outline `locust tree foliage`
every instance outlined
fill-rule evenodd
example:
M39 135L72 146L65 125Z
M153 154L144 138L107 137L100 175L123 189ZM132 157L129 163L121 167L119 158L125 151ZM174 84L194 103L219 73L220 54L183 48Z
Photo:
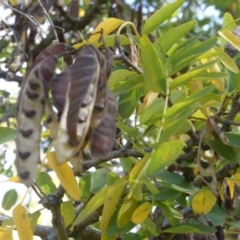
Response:
M150 14L145 14L147 7L140 3L134 11L123 1L98 1L91 3L87 1L41 1L20 3L16 1L2 2L4 8L10 8L15 18L15 26L3 20L1 30L8 29L8 34L2 34L0 45L0 57L6 64L0 74L5 80L19 82L20 91L17 98L6 91L1 90L1 109L0 143L10 150L15 141L15 164L8 169L3 155L1 161L0 172L7 177L7 181L13 182L13 188L5 191L1 205L7 215L0 215L0 239L13 239L12 235L15 230L20 239L33 239L34 235L46 239L166 239L233 239L239 231L240 158L239 154L240 138L239 70L237 62L240 50L239 27L231 14L225 13L222 19L222 25L211 35L204 38L196 33L197 21L190 19L174 22L174 18L179 17L185 6L183 0L177 0L159 7ZM39 211L23 200L33 191L39 199ZM52 217L51 226L45 226L43 209L50 209ZM23 197L17 190L20 184L26 185L26 192ZM48 26L48 31L43 30L43 26ZM61 185L56 185L56 177Z

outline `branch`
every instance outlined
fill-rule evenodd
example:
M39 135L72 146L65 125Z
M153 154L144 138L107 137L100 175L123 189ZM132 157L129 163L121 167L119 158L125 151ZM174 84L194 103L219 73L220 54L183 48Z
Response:
M101 13L104 7L104 4L108 1L104 0L97 0L99 1L95 1L95 2L81 19L77 20L72 18L63 10L61 6L57 5L54 6L59 10L62 18L59 22L53 22L54 26L65 30L65 33L73 31L79 31L84 30L86 26L90 24L90 23L97 15ZM55 38L55 35L53 31L52 31L48 34L47 38L43 39L39 45L35 46L35 47L32 52L33 59L35 59L41 51L49 46ZM57 29L56 29L57 33L61 30Z
M100 240L102 232L101 231L90 226L83 228L81 224L75 226L73 231L70 236L74 236L76 240ZM35 236L39 236L41 239L48 240L58 240L58 236L57 232L55 228L50 226L38 225L37 223L34 233ZM3 221L11 219L10 217L4 215L0 215L0 225L2 225Z

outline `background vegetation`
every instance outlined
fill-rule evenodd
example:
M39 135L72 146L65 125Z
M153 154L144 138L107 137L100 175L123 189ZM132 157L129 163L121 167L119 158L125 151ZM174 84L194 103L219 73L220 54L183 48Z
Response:
M21 90L19 99L1 86L0 116L0 132L1 156L0 160L1 188L5 190L2 199L0 221L0 239L12 239L12 233L16 230L20 239L32 239L33 234L43 239L202 239L238 239L239 225L240 162L239 149L240 137L239 132L240 118L238 61L240 48L238 21L240 4L236 1L193 1L126 1L122 0L72 1L8 1L0 1L2 6L0 53L1 68L0 75L6 85L16 82ZM107 112L99 119L102 130L73 121L72 125L83 126L86 132L73 172L67 163L56 165L55 148L58 160L64 153L63 145L59 144L59 122L63 121L65 102L72 97L65 92L69 84L76 83L76 89L86 95L87 90L85 76L89 79L94 79L95 73L102 82L108 80L109 93L103 105ZM33 79L42 86L38 91L48 104L43 117L40 113L39 121L29 121L34 127L33 131L40 129L40 144L35 144L35 152L31 152L36 158L39 150L42 163L35 177L33 162L28 167L33 170L30 174L35 180L33 184L28 178L26 183L19 166L23 163L19 149L28 146L22 137L21 116L28 111L20 106L28 106L26 98L28 85ZM22 184L12 160L8 156L17 156L19 174L29 189ZM47 110L58 120L50 124ZM69 104L73 114L80 109ZM90 109L87 115L94 116L94 110ZM55 65L49 60L57 56ZM17 152L13 146L15 138L17 143ZM98 83L95 87L101 93L101 87ZM76 135L67 133L73 140ZM86 75L81 73L88 68ZM87 63L89 57L93 64ZM69 56L75 59L73 63ZM118 108L116 116L114 111Z

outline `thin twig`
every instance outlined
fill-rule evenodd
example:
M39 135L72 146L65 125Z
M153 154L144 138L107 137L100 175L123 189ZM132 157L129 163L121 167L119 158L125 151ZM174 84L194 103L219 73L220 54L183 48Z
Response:
M60 42L58 36L54 25L48 13L40 0L38 0L38 2L42 8L47 17L49 21L51 26L52 26L54 33L56 39L58 43Z
M30 20L33 24L39 27L40 25L37 21L33 16L29 16L26 14L20 11L15 8L14 8L11 6L5 3L4 1L0 0L0 2L4 5L8 7L14 11L22 15L26 18Z

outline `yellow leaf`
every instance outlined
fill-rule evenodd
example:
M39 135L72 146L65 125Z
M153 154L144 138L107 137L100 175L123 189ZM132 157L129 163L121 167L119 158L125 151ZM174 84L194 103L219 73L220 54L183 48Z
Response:
M129 199L125 199L124 203L121 206L118 213L117 220L117 225L119 228L123 228L124 227L129 223L134 212L137 206L138 202L133 199L127 200Z
M64 222L65 226L67 226L71 223L74 218L75 214L75 210L73 205L71 201L66 201L61 204L61 214L63 217ZM74 227L74 225L72 225L70 229L72 231Z
M215 79L211 79L211 81L216 87L219 91L223 92L225 89L225 83L224 78L217 78ZM220 68L218 64L219 63L214 63L214 64L206 70L209 72L221 72ZM210 62L216 60L216 58L214 57L213 57L206 59L202 59L202 62L205 63Z
M127 182L125 178L122 178L118 180L117 181L115 184L118 184L117 190L116 192L116 188L112 188L110 192L109 190L109 198L105 201L103 209L102 216L101 220L100 227L102 230L105 230L108 225L111 218L115 210L120 197L125 187Z
M18 4L18 0L9 0L10 5L14 7L15 6Z
M12 177L11 177L8 179L10 182L21 183L21 180L18 178L20 177L14 176Z
M230 31L228 30L222 30L224 31L219 31L218 34L223 38L233 45L239 52L240 50L240 41L238 37Z
M94 30L91 34L90 38L88 39L90 43L91 42L98 41L101 36L104 36L109 34L115 30L121 25L125 22L124 21L116 18L107 18L107 19L101 22ZM100 32L103 31L102 33Z
M82 17L85 15L85 10L81 8L79 10L79 16Z
M47 153L46 157L51 165L56 174L59 179L62 186L66 191L74 200L79 201L80 199L80 191L78 185L78 184L75 178L72 170L68 164L66 162L60 165L59 166L56 162L55 156L55 152L50 152L48 153Z
M145 109L155 101L158 97L159 93L151 92L152 91L148 92L144 98L143 103L139 106L138 110L137 115L140 115L143 111Z
M224 187L222 183L221 186L219 182L217 189L217 190L222 201L223 203L225 200L224 191Z
M137 201L140 201L142 197L141 187L142 185L142 179L144 176L148 167L149 163L149 155L146 155L133 167L129 175L129 183L130 191L129 189L128 199L133 198Z
M51 133L49 129L46 131L41 133L41 137L46 139L47 138L51 136Z
M190 91L192 94L197 91L203 88L203 85L201 81L193 81L191 82L192 81L188 82L188 86L190 90ZM210 115L209 110L209 108L205 107L201 107L200 110L205 116L209 116Z
M240 186L240 173L236 172L238 173L235 173L232 177L237 185Z
M115 45L115 34L111 34L103 37L103 41L106 45L107 47L111 47ZM129 39L125 36L123 35L119 35L120 44L121 46L126 45L127 45L131 44ZM79 49L84 46L89 44L90 43L84 40L83 42L74 44L73 46L75 49ZM99 42L98 40L96 41L91 42L91 45L95 46L96 48L100 48L98 47L102 46L102 42Z
M192 207L195 212L199 214L203 213L205 214L211 211L212 207L214 206L216 202L216 198L214 194L208 190L204 189L200 191L193 197L192 203Z
M13 218L18 234L20 240L24 240L28 239L29 240L33 239L33 234L30 221L26 208L20 204L18 204L13 210Z
M84 0L84 2L88 7L90 3L90 0Z
M76 219L74 223L75 223L75 225L81 222L89 216L106 202L111 197L117 192L119 188L122 189L127 183L127 181L125 179L121 181L117 181L112 185L110 185L102 189L98 192L97 192L95 196L93 196L87 204L85 208L81 211L79 215Z
M131 218L132 222L136 224L140 224L144 222L147 218L150 212L151 212L152 206L149 202L146 202L144 203L137 208L134 212Z
M220 60L225 67L229 70L235 73L239 73L239 69L235 62L234 61L228 54L225 53L219 56Z
M13 240L12 234L12 230L7 228L0 227L0 239L3 240Z
M232 180L227 180L227 181L229 188L230 194L230 198L233 199L234 195L234 181Z

